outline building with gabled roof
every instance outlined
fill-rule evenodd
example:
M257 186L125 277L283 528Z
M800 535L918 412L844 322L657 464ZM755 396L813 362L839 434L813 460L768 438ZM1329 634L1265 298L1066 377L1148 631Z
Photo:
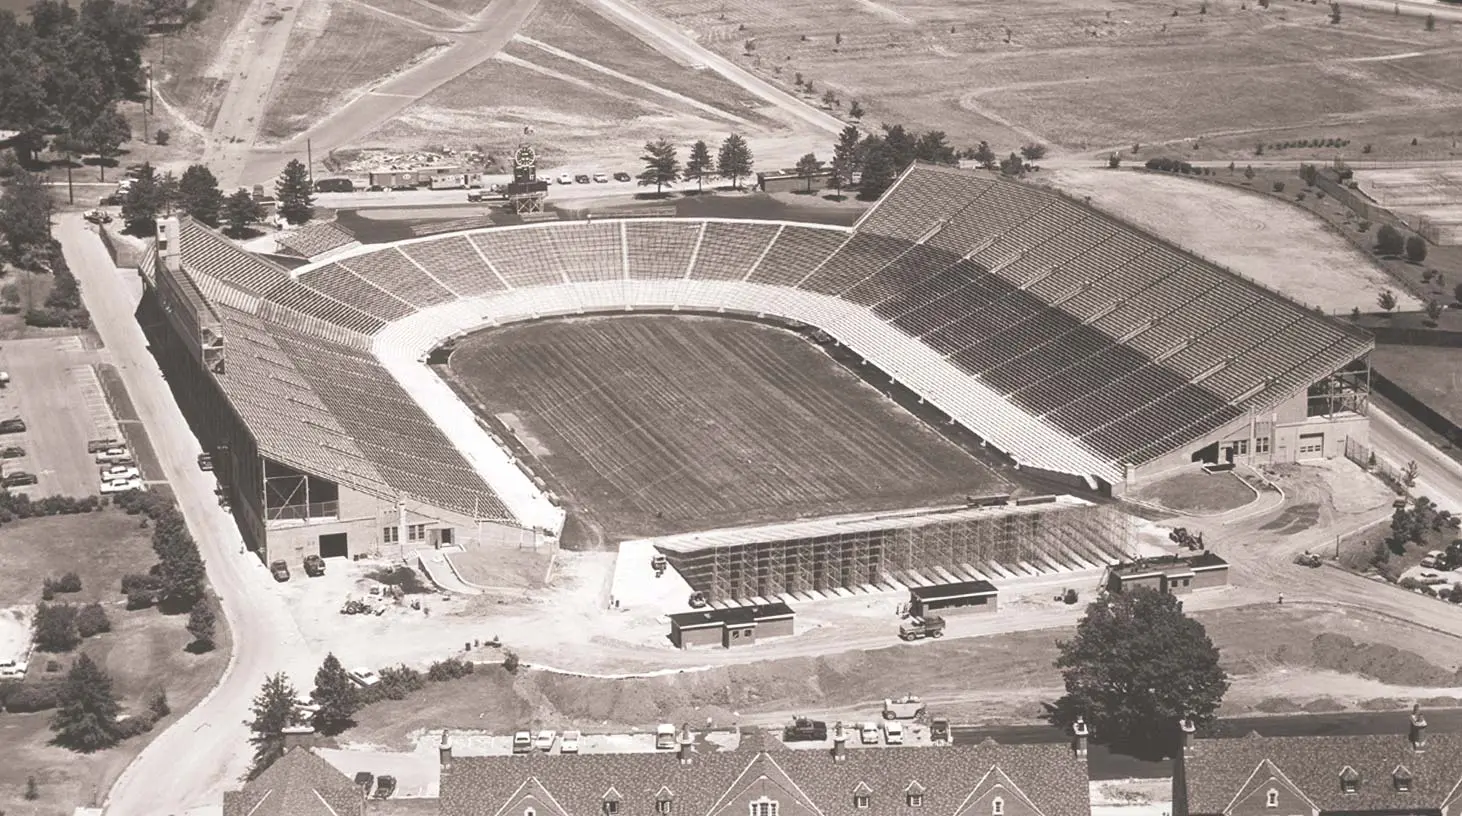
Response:
M835 733L831 750L776 750L749 738L735 750L719 751L695 744L687 729L682 729L676 752L558 755L454 756L446 735L441 748L441 816L838 816L858 810L872 816L1090 816L1085 734L1078 735L1071 744L1000 745L989 739L980 744L934 748L898 747L847 750L844 731Z
M1297 737L1262 737L1255 733L1243 738L1195 739L1191 723L1184 723L1184 748L1174 760L1173 816L1320 816L1324 814L1400 814L1454 816L1462 811L1462 734L1428 734L1424 716L1414 707L1407 734Z
M241 790L225 792L223 799L223 816L363 816L365 809L365 793L340 771L304 746L293 746L255 778L247 782Z

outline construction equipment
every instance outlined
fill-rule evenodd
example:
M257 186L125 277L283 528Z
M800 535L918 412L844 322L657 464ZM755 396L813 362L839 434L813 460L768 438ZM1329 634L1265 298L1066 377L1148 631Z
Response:
M784 727L783 738L785 742L810 741L825 741L828 736L827 722L798 717L794 719L792 723Z
M909 694L896 699L885 699L882 715L885 720L906 719L914 719L920 716L926 709L926 704L917 697Z
M668 567L668 559L662 554L656 553L651 560L651 566L657 578L661 577Z
M903 641L912 641L925 638L939 638L943 636L946 624L942 617L932 615L924 617L912 617L900 625L899 636Z
M1320 555L1307 551L1296 557L1295 562L1300 565L1313 568L1318 568L1323 564Z

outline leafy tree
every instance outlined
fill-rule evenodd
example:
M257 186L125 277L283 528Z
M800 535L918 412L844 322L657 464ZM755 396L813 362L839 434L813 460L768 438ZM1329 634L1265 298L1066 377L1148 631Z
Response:
M1436 19L1434 14L1428 13L1425 19L1424 27L1426 31L1430 32L1435 30L1436 24Z
M122 205L122 217L128 233L139 236L150 236L155 233L157 216L167 208L167 193L151 164L145 163L140 169L136 179L127 192Z
M80 144L101 159L98 165L101 181L105 181L105 167L118 155L121 145L130 139L132 135L130 123L116 110L116 105L112 104L107 106L93 117L79 133Z
M1046 146L1036 143L1024 145L1020 150L1020 154L1031 164L1043 158L1047 153Z
M1176 722L1185 717L1199 725L1212 722L1230 683L1219 662L1219 653L1200 623L1184 615L1175 596L1143 587L1108 595L1088 605L1073 639L1058 643L1060 653L1055 666L1063 672L1066 694L1056 705L1052 716L1064 726L1083 716L1099 739L1113 746L1158 748L1171 744Z
M149 22L155 26L178 23L182 21L187 11L187 0L144 0L142 8Z
M240 189L225 199L223 206L223 212L225 221L227 225L226 232L235 237L241 237L247 232L249 225L258 222L264 217L263 209L248 190Z
M38 799L40 795L37 781L34 775L29 775L27 779L25 790L23 796L28 801L34 801Z
M1122 159L1119 153L1113 152L1108 158L1108 167L1112 169L1117 169L1120 167Z
M740 134L732 133L720 145L717 158L717 171L720 176L732 178L734 189L740 190L739 182L740 178L750 176L753 169L753 155L744 138Z
M850 104L848 111L848 113L851 118L860 120L864 116L865 112L861 105L854 99Z
M10 183L0 193L0 227L13 259L19 259L26 249L36 249L46 245L49 240L51 203L50 193L37 175L21 170L15 174Z
M685 164L684 177L687 181L696 181L698 191L703 191L703 180L714 172L714 163L707 144L704 140L698 140L692 145L690 154Z
M1379 230L1377 236L1376 250L1379 254L1392 256L1401 254L1404 248L1404 239L1398 230L1389 224L1385 224Z
M181 209L195 219L211 227L218 226L223 203L223 196L219 188L217 180L208 167L201 164L195 164L188 167L181 176L179 183L179 196Z
M987 142L981 141L975 150L972 157L979 165L983 169L990 170L995 168L997 163L998 158L996 154Z
M108 748L120 741L121 735L117 720L121 709L114 692L112 678L83 652L71 668L58 695L58 706L50 724L55 743L72 750L87 753Z
M811 192L813 178L822 171L824 163L816 158L815 153L808 153L799 159L795 168L798 176L806 180L806 191Z
M856 169L858 146L860 135L856 126L847 125L840 134L838 142L834 147L831 165L832 175L830 180L840 196L845 185L851 183L853 174Z
M1330 16L1329 20L1330 24L1335 25L1340 24L1342 14L1340 4L1337 2L1332 2L1330 6Z
M68 652L81 642L77 627L77 609L69 604L52 604L40 603L37 608L34 620L34 643L38 650L48 652Z
M945 132L934 130L921 134L916 141L915 150L915 157L919 160L932 163L951 165L958 163L954 148L948 144Z
M1453 292L1455 300L1459 303L1462 303L1462 283L1458 283L1454 288Z
M268 677L253 701L251 709L253 718L246 722L252 733L250 741L254 747L253 764L250 775L256 775L269 767L283 753L283 730L294 723L297 693L285 674L279 673Z
M1389 313L1396 308L1398 304L1395 294L1389 289L1385 289L1378 295L1377 302L1381 309Z
M1432 299L1425 306L1425 313L1430 323L1434 325L1438 322L1443 312L1444 307L1438 300Z
M858 197L863 200L876 200L892 185L896 178L896 169L885 140L869 134L861 145L863 155Z
M307 223L313 216L313 205L314 197L312 192L309 172L303 163L294 158L285 167L276 181L275 186L279 215L292 226Z
M1245 167L1244 175L1247 180L1251 180L1256 176L1255 172L1251 165Z
M655 141L646 143L644 147L645 153L640 157L645 167L636 178L640 186L655 186L657 195L662 192L664 185L673 183L680 178L680 165L675 146L666 139L662 138Z
M148 706L149 713L156 719L161 719L169 715L171 712L170 704L165 690L159 690L149 699Z
M1420 263L1424 261L1428 253L1428 246L1426 240L1418 235L1412 235L1407 238L1404 245L1406 257L1411 263Z
M112 628L110 620L104 608L98 603L94 603L83 606L77 613L75 625L78 635L82 638L86 638L103 633L110 632Z
M211 605L206 598L199 597L193 604L186 627L188 632L193 636L194 640L190 646L192 650L202 652L211 651L215 645L215 639L216 616Z
M833 90L829 89L824 91L822 98L822 102L825 107L832 108L836 106L839 101L836 94Z
M353 715L359 710L361 704L359 690L334 654L329 653L316 673L313 700L321 706L314 719L315 726L325 733L336 733L351 724Z
M1000 170L1002 174L1009 176L1021 176L1025 171L1025 164L1022 158L1015 153L1011 153L1008 157L1000 162Z

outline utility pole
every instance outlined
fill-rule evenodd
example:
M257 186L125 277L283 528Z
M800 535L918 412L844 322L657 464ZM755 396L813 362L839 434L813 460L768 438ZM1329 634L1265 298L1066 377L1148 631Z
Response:
M307 138L307 180L310 190L313 190L313 172L312 149L311 139Z
M69 153L67 156L66 168L68 195L68 204L74 204L74 191L72 181L72 168L73 158Z

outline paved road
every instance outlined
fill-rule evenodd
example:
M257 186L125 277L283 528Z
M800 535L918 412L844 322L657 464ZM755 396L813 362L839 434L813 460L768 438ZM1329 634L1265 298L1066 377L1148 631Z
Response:
M1462 466L1399 423L1389 415L1373 405L1370 409L1372 444L1380 457L1399 469L1414 460L1418 466L1417 484L1412 492L1416 495L1429 497L1443 508L1455 512L1462 512Z
M115 269L100 242L76 214L60 216L55 231L101 337L109 349L138 415L148 430L162 468L206 560L209 577L233 633L235 651L219 685L201 703L153 740L116 782L103 805L108 816L149 816L184 813L194 808L216 804L221 791L233 785L246 768L249 755L245 720L250 701L267 674L284 669L298 682L313 678L313 657L278 593L266 591L268 573L255 558L240 554L241 540L232 518L217 508L211 477L196 469L197 446L153 358L133 313L142 287L134 275Z
M1393 734L1402 740L1409 726L1408 714L1404 712L1369 712L1225 718L1199 736L1223 738L1240 738L1254 731L1266 736L1341 736ZM1112 752L1102 745L1091 744L1089 754L1089 769L1092 780L1169 777L1173 771L1169 760L1150 761ZM1060 743L1071 738L1061 730L1047 725L1016 727L984 728L977 726L954 726L951 730L955 744L976 744L988 737L1005 744ZM1462 732L1462 708L1425 711L1431 732Z

